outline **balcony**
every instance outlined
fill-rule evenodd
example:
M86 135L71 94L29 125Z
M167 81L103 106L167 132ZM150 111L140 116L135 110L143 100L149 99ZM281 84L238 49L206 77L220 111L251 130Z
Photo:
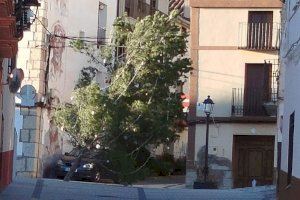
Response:
M271 89L271 91L265 91L260 88L233 88L232 91L232 116L236 117L249 116L276 116L277 108L277 89Z
M253 116L271 116L273 117L277 115L278 86L279 70L279 60L275 59L276 60L265 60L265 64L259 64L256 69L260 69L261 74L257 71L253 71L252 76L258 77L260 79L252 79L249 75L245 77L245 88L232 88L232 117ZM261 79L265 79L260 84L258 83ZM263 71L266 74L262 76ZM248 68L247 67L248 71L252 68Z
M278 23L240 23L239 26L239 43L238 45L239 49L251 50L262 51L279 50L280 45L281 29L280 24Z

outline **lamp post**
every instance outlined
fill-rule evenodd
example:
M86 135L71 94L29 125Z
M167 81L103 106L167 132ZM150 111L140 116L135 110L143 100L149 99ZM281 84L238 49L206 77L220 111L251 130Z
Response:
M208 148L209 130L209 119L211 114L213 110L214 103L210 97L209 95L207 98L208 99L205 99L203 103L204 105L204 111L206 115L206 138L205 155L205 165L203 169L204 179L204 183L207 183L207 179L209 171L208 164Z

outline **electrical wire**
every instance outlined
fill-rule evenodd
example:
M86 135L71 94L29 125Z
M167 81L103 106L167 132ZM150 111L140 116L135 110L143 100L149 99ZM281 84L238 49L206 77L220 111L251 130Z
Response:
M33 21L37 20L47 32L50 36L66 39L71 40L77 40L81 39L79 40L90 43L93 43L97 45L99 44L98 40L110 40L110 38L91 37L86 37L70 36L62 36L51 33L51 32L46 26L38 17L37 14L38 16L38 8L35 14L34 11L31 10L34 16L34 17ZM88 39L94 39L92 40L86 40ZM94 40L96 41L93 41Z

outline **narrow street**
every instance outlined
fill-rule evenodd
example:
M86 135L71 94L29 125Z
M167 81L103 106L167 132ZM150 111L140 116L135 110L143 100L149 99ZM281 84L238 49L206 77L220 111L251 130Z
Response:
M247 200L275 200L275 187L258 187L254 189L250 188L245 189L223 190L202 190L180 189L163 189L155 188L131 187L127 187L116 185L108 185L95 183L75 182L64 182L60 180L48 179L16 179L13 183L4 190L0 195L0 200L35 200L39 199L44 200L103 200L114 199L147 200L185 200L183 199L192 200L240 200L238 199Z

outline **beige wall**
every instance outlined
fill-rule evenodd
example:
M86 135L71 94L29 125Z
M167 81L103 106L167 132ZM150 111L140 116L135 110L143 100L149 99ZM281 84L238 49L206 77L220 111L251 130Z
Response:
M273 23L280 23L280 9L259 9L237 8L192 8L191 24L196 25L191 28L193 42L191 42L192 55L198 55L193 57L194 61L197 65L198 79L197 86L191 87L197 87L197 100L200 104L209 94L215 103L214 109L212 117L231 117L232 93L232 88L244 88L245 76L245 64L262 64L267 60L278 59L278 51L258 51L242 50L238 48L241 43L240 24L248 22L248 11L273 11ZM232 162L232 155L233 139L234 135L274 135L277 142L277 128L276 124L260 123L231 123L210 124L209 153ZM194 160L198 161L198 153L201 147L205 146L205 136L206 126L203 124L197 124L195 134L195 151ZM225 173L223 181L226 180L220 187L230 187L232 180L231 166L227 166L221 169ZM195 179L195 173L192 168L187 173L187 184L192 183L190 179ZM277 161L277 146L275 142L274 167L276 167ZM197 116L204 117L205 115L202 110L197 110Z
M186 128L184 131L178 134L180 136L178 140L174 143L174 151L173 149L174 157L177 158L181 158L186 156L187 147L188 131Z
M280 22L280 10L264 9L208 9L201 8L199 14L199 42L198 46L199 52L198 67L199 69L198 91L198 102L202 102L209 94L216 104L214 112L214 116L221 117L229 117L231 114L232 88L244 88L245 66L246 63L264 63L265 60L279 59L276 51L265 52L238 50L239 38L239 22L248 22L248 11L256 10L273 11L273 22ZM198 113L199 116L204 116L204 113Z
M199 71L198 90L199 94L198 98L198 102L202 102L209 94L215 103L215 106L213 115L216 117L227 117L231 116L232 90L234 88L244 88L245 66L246 63L261 63L263 64L265 60L274 59L278 59L277 53L261 53L252 51L232 50L199 50ZM198 116L204 116L204 112L198 112Z
M219 124L211 124L210 126L209 149L209 153L220 157L226 158L232 161L232 157L233 137L235 135L251 135L255 136L262 135L272 135L276 136L277 130L276 125L272 124L236 124L232 123L228 124L221 123ZM201 147L205 145L205 141L206 125L197 125L196 130L196 135L195 142L196 140L195 158L196 162L198 159L197 154ZM277 159L276 154L277 156L277 146L275 142L274 164L274 167L276 167ZM213 151L213 147L217 149L217 152ZM276 142L276 137L275 140Z
M239 30L240 32L239 23L248 23L248 11L273 11L273 23L280 23L280 9L273 10L275 9L221 9L217 9L201 8L199 16L199 46L237 46L239 42Z

